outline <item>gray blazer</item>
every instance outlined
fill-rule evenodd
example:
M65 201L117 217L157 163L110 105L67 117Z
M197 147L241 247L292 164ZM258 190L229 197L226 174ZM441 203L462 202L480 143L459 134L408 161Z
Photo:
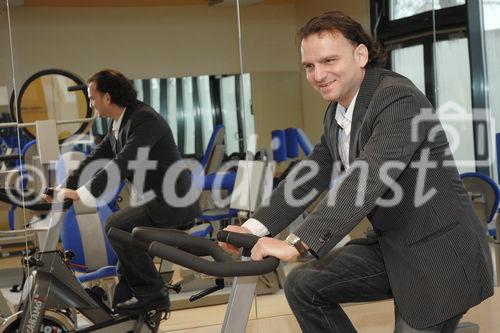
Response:
M133 183L134 170L129 168L129 161L136 160L138 149L144 147L150 148L148 159L157 162L157 167L147 172L145 178L143 192L153 191L156 197L145 204L147 213L157 224L170 227L181 227L192 222L200 213L198 200L189 205L173 206L164 200L162 188L165 174L170 166L182 158L179 152L168 123L152 108L146 104L137 101L127 107L121 122L117 141L112 133L112 121L109 125L108 133L103 140L68 178L66 187L76 189L78 184L78 180L83 169L91 162L98 159L110 159L119 167L121 180L126 179ZM101 196L107 184L108 167L100 171L90 179L81 181L95 197ZM184 197L191 187L191 174L187 169L179 174L174 187L178 197Z
M412 139L412 120L421 113L421 108L432 108L430 102L407 78L387 70L374 68L367 70L356 101L352 122L349 158L351 167L332 184L329 193L337 193L335 204L329 205L327 195L295 233L319 256L324 256L366 216L376 232L394 297L401 315L412 326L419 329L434 325L466 311L493 294L493 278L491 258L484 231L447 149L449 145L444 131L438 131L433 140L427 139L431 130L440 124L436 116L419 123ZM330 103L325 115L323 136L307 159L318 162L319 174L292 192L297 199L313 190L322 191L327 190L340 159L337 141L339 127L335 119L336 103ZM272 235L276 235L301 214L310 202L298 207L291 207L284 201L286 182L282 182L272 194L269 205L260 208L253 216L266 226ZM394 185L398 185L403 192L402 200L391 207L383 207L377 204L377 198L390 199L394 197ZM416 190L427 193L435 190L434 195L423 205L415 205ZM422 160L423 156L436 163L436 167L428 169L425 174L414 163ZM367 162L367 179L359 188L360 168L354 166L361 161ZM379 177L379 170L385 161L396 161L399 166L389 169L386 177ZM360 189L365 191L365 198L362 205L354 204ZM445 161L452 166L442 166ZM423 189L419 189L419 184L424 184Z

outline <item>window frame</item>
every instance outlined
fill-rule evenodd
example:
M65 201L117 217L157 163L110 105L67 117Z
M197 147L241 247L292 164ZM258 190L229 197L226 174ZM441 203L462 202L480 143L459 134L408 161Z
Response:
M389 20L390 0L370 0L371 31L374 38L387 48L389 54L387 68L391 68L390 53L395 45L410 46L424 42L424 66L426 85L426 95L434 106L436 105L435 87L436 83L434 69L433 43L440 40L451 39L454 35L462 33L467 38L469 55L471 84L471 93L473 121L474 155L476 160L488 160L490 153L488 134L479 129L485 125L484 110L487 106L487 90L486 69L484 50L484 37L482 33L482 1L476 0L466 0L466 4L429 11L394 20ZM493 172L492 167L476 165L476 171L490 176ZM486 143L485 152L481 154L478 145L481 141ZM479 133L483 133L483 137L478 139Z

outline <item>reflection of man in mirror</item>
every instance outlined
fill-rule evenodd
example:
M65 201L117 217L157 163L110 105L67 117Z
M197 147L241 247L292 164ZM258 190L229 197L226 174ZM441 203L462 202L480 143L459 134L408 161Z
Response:
M139 226L177 228L187 228L200 213L197 201L188 207L174 207L165 202L162 192L162 183L167 169L181 158L170 128L166 121L152 108L136 99L136 92L130 81L120 72L113 70L104 70L93 75L88 81L88 92L91 107L102 117L111 119L107 134L91 153L67 179L65 187L58 192L58 199L62 200L68 198L81 201L88 206L95 205L95 198L103 197L112 169L118 167L120 179L127 179L135 185L134 178L142 178L142 182L136 190L140 193L153 194L146 200L122 209L110 216L105 225L106 232L112 227L131 232L134 227ZM146 252L111 241L119 260L118 268L119 280L113 302L119 312L131 312L142 311L154 308L169 309L168 293L151 258ZM191 175L187 170L179 175L175 188L178 196L183 197L188 191L191 185ZM111 160L107 165L88 179L79 179L86 166L99 159ZM142 151L146 151L148 155L143 157L146 162L141 164L145 166L146 170L139 170L130 167ZM146 168L147 163L154 165ZM117 192L117 187L110 190Z
M288 261L309 253L319 258L294 269L288 276L285 285L286 297L304 332L356 332L354 327L342 309L340 303L372 301L395 298L396 332L453 332L463 314L472 307L493 294L492 264L484 230L476 214L455 166L443 166L449 144L442 130L431 142L427 135L439 122L436 117L418 125L416 138L412 138L412 121L425 108L433 108L427 98L405 77L382 68L386 55L357 22L339 12L328 12L309 21L300 31L302 62L309 82L329 104L324 119L324 133L307 160L317 163L319 171L307 181L295 187L292 193L302 198L311 197L300 206L292 206L286 196L287 179L274 190L268 206L259 208L253 217L240 227L230 226L227 230L265 235L276 236L301 214L308 205L325 190L328 194L306 218L301 226L284 241L266 237L260 239L252 250L252 259L257 260L270 255ZM339 249L330 251L366 216L374 227L367 238L352 241ZM418 166L427 160L432 166L423 172ZM418 194L422 189L434 195L426 197ZM341 174L332 184L332 174ZM362 203L356 202L361 193Z

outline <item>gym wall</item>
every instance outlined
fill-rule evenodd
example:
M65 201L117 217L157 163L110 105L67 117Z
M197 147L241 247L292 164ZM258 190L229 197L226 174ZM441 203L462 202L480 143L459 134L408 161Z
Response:
M58 68L70 70L85 78L103 68L115 68L122 71L131 78L169 77L208 74L231 74L240 73L236 8L231 6L113 7L21 7L13 7L11 11L13 29L14 61L18 86L33 73L41 69ZM340 9L369 26L369 7L368 0L351 1L341 0L300 0L293 4L241 6L242 54L244 72L251 73L253 106L259 148L269 147L271 128L302 127L314 143L319 140L325 104L317 93L311 89L305 80L300 62L300 54L295 38L296 31L307 19L327 10ZM0 73L0 86L7 86L11 92L11 73ZM0 50L0 62L8 60L8 48L3 46ZM0 70L7 71L10 66L0 66Z

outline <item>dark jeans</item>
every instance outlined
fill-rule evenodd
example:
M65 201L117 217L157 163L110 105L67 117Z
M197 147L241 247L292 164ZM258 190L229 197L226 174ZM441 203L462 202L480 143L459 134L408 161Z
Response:
M339 304L350 302L360 302L384 300L393 297L378 243L368 245L351 244L334 251L320 260L307 263L294 269L287 277L285 284L285 293L289 304L303 332L339 332L344 333L357 331ZM453 318L435 327L421 331L410 328L396 310L396 319L395 332L453 332L461 316Z
M132 248L122 243L110 240L111 245L118 256L118 272L119 282L115 289L115 293L113 301L113 306L134 296L138 298L145 297L162 293L168 296L167 291L163 283L159 273L154 264L151 256L146 252L137 248ZM105 228L106 232L112 227L131 232L136 226L159 227L149 217L144 206L137 207L129 207L122 209L110 216L106 222Z

